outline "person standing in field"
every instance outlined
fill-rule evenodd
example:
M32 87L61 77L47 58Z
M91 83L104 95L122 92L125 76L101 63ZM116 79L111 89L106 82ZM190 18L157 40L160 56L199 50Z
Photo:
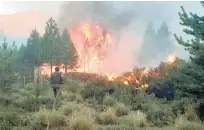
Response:
M51 87L53 88L54 96L56 98L59 92L59 94L60 94L62 93L58 91L60 91L61 85L62 83L63 85L63 81L62 74L59 70L59 67L56 67L55 70L56 71L52 74L50 79L51 83Z

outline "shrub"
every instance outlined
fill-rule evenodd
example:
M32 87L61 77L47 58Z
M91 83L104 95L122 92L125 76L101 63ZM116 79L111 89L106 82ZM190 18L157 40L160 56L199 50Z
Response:
M145 114L142 112L138 110L137 112L133 112L128 115L125 117L124 118L123 123L124 123L134 128L135 129L138 127L143 127L147 125L147 119L146 114Z
M52 110L41 109L40 111L35 114L35 116L34 123L38 125L39 124L43 124L41 125L47 126L49 125L50 127L59 126L63 126L67 125L67 121L65 116L60 113L60 112L55 110L51 111Z
M109 94L114 92L115 90L115 86L109 86L105 85L107 86L96 85L92 83L89 84L87 84L84 89L82 93L81 93L83 98L91 98L95 97L99 102L100 103L101 103L104 97L108 92Z
M68 79L65 80L66 86L64 85L65 90L69 91L73 93L76 93L79 87L78 83L79 84L77 81L76 81Z
M31 96L26 96L21 99L17 100L13 103L15 107L21 108L28 111L33 112L33 111L37 111L41 108L39 107L43 105L46 106L48 108L52 108L53 102L54 104L54 99L52 98L47 97L43 96L39 96L37 99L34 95L29 95ZM57 103L60 104L60 102Z
M113 97L118 101L124 103L126 105L132 105L133 101L134 98L138 96L136 96L137 90L131 86L117 86L115 89L114 94L113 92Z
M180 116L176 121L175 125L175 129L178 130L204 130L204 128L203 124L196 122L191 122L189 121L185 118Z
M64 115L68 116L71 115L73 111L79 111L83 108L86 107L82 104L78 104L74 102L71 102L67 103L68 104L62 106L60 109L62 111L63 115Z
M118 117L121 116L128 115L129 114L129 110L124 104L120 103L118 103L115 108L116 114Z
M75 99L77 103L82 103L83 102L83 98L80 94L76 94L76 98Z
M117 122L117 118L115 114L115 112L113 108L107 108L107 110L103 112L98 115L97 114L96 120L99 124L103 124L107 125L112 124L116 124Z
M194 105L187 105L185 111L185 117L190 121L192 121L197 119L196 111L194 107L192 106Z
M74 93L70 92L63 91L62 94L62 98L66 101L74 101L76 99L76 95Z
M173 123L176 117L175 116L171 110L171 107L168 107L168 105L161 104L159 105L155 103L154 104L153 103L147 113L147 119L151 126L163 127L164 126L169 125Z
M180 100L174 100L171 105L172 105L172 110L175 115L178 116L181 114L184 114L185 112L185 106L189 105L187 104L192 104L190 103L188 98L184 98Z
M74 111L72 114L72 115L69 120L69 129L72 130L95 130L96 128L94 121L95 119L95 113L92 109L85 107L83 108L79 111Z
M108 125L104 126L101 126L99 130L135 130L132 126L128 125ZM136 128L136 130L137 130L137 129Z
M115 99L113 97L109 96L105 96L103 100L103 105L111 107L115 105L117 103Z
M12 112L3 112L5 113L0 113L0 129L3 130L10 130L12 127L17 126L20 124L21 120L20 116L18 115L16 114L18 113Z

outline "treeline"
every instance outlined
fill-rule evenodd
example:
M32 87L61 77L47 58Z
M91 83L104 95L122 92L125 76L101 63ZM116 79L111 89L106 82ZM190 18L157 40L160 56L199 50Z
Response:
M47 62L53 64L63 63L67 65L69 64L69 67L73 67L76 63L78 55L75 47L74 47L66 28L61 34L56 23L51 17L47 22L43 36L40 36L36 29L32 31L26 45L22 45L18 50L14 42L10 47L7 43L6 38L0 47L0 87L2 88L9 87L18 76L20 73L28 78L30 74L33 76L32 72L34 66L38 66L43 63ZM187 51L191 54L190 61L187 62L179 59L177 59L175 63L166 66L163 62L156 68L151 70L152 76L151 83L163 83L168 84L172 87L177 98L184 97L192 97L204 99L204 32L204 21L203 16L199 16L193 13L187 14L182 6L182 12L179 14L182 26L187 27L183 31L188 35L194 36L191 40L185 41L180 37L174 35L177 42L185 47ZM167 24L163 24L156 34L153 28L150 24L146 32L144 40L146 40L144 46L146 46L151 43L151 47L147 48L150 49L145 51L146 47L144 47L143 53L154 59L154 55L157 51L165 53L161 54L165 57L167 57L163 54L169 54L172 49L172 43L168 29ZM157 71L160 75L153 76ZM204 1L200 3L204 6Z
M143 42L140 50L141 50L139 57L139 61L141 65L145 66L153 64L153 65L158 64L158 59L159 61L160 62L166 60L169 54L173 52L174 46L171 33L169 30L168 25L164 22L163 22L157 31L155 29L151 23L150 22L146 30L143 38Z
M1 65L5 65L7 67L11 66L11 68L12 72L16 72L26 77L27 82L29 81L33 81L34 79L34 68L39 66L43 63L49 63L51 66L56 65L63 63L65 66L65 70L70 69L72 69L77 63L78 58L78 54L76 49L70 37L70 35L67 29L60 31L54 19L50 18L46 23L45 31L43 35L41 36L37 30L38 29L33 29L28 39L27 40L27 44L22 44L18 50L17 46L16 48L15 41L12 46L8 48L8 44L5 37L4 43L2 45L1 50L0 52L2 56L1 57L2 63L0 63ZM8 64L7 65L6 61L13 62ZM3 77L5 77L5 73L2 73ZM51 71L52 73L52 69L50 67ZM6 59L3 57L7 57Z
M58 65L62 63L65 65L65 70L73 68L77 62L77 60L78 56L77 51L70 37L70 35L67 29L64 29L62 33L60 33L60 31L54 19L50 18L46 23L45 32L41 37L37 29L33 29L27 41L27 45L22 45L19 49L16 59L17 60L16 67L17 72L18 72L22 71L25 76L26 72L33 73L30 75L27 74L33 80L32 76L34 76L34 67L39 66L43 63L48 63L52 66L54 65ZM51 71L52 73L52 69L50 67Z

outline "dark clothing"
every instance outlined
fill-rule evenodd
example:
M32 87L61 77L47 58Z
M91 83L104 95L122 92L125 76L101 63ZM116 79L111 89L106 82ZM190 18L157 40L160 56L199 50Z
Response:
M54 96L55 97L57 97L57 95L59 92L61 85L59 84L52 84L51 87L53 88ZM61 91L60 94L61 96Z
M57 71L55 72L51 75L51 82L50 80L51 84L52 89L53 87L54 96L56 97L59 92L61 85L62 83L63 85L63 82L61 72ZM60 94L61 96L61 91Z
M51 84L63 84L63 82L61 72L58 71L54 72L51 76Z

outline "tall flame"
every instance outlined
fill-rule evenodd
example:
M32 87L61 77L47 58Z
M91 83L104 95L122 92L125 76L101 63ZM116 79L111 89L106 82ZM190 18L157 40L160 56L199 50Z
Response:
M174 62L175 62L176 58L176 56L172 54L170 54L168 58L168 63L170 64Z
M72 41L73 41L76 48L79 54L79 61L78 66L80 67L76 70L78 71L82 71L89 72L95 70L93 71L98 71L98 70L103 62L103 61L106 56L108 47L111 45L112 41L110 33L109 33L97 24L92 22L87 22L85 23L81 23L77 26L71 29L70 28L70 33Z

